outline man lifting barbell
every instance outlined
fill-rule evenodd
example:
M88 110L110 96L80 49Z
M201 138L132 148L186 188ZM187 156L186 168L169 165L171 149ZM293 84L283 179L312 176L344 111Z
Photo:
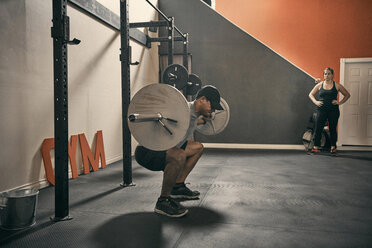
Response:
M171 148L166 150L154 150L147 148L151 145L142 144L137 147L135 153L135 160L142 166L153 171L163 171L163 178L161 194L157 201L154 212L171 217L180 217L185 215L189 211L178 202L174 200L175 198L192 199L198 199L200 193L189 189L185 184L186 179L197 163L203 152L203 146L200 142L192 141L192 137L197 125L205 124L215 110L224 110L220 103L220 92L213 86L207 85L198 91L195 101L187 103L190 116L186 117L188 125L186 133L178 144ZM160 128L157 132L164 132L166 137L172 138L172 134L171 128L173 127L178 130L174 123L178 121L166 115L158 113L154 120L160 122L164 129ZM153 100L156 92L152 91L152 97L142 97L142 101L149 99ZM169 106L176 111L178 106ZM133 105L140 106L140 100ZM167 98L171 101L175 94ZM132 108L132 111L140 111L142 110ZM142 139L145 144L150 137L146 139ZM170 127L165 126L164 119ZM147 109L148 104L141 109ZM157 106L160 109L165 107ZM137 126L131 129L136 130ZM132 120L135 118L132 114ZM168 113L168 115L176 113ZM165 87L166 90L171 90Z

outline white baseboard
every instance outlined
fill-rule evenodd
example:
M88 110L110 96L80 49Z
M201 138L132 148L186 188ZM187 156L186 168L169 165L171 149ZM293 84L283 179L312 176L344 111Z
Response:
M16 187L0 192L1 193L14 190L27 189L33 188L40 189L50 186L50 184L45 177L36 182L29 183ZM112 158L106 160L106 164L108 165L117 161L122 160L122 155L119 155ZM70 179L72 178L72 174L71 169L68 174L68 178ZM82 168L78 171L78 175L79 175L83 174L83 168ZM99 164L99 168L101 168L101 161Z
M106 160L106 164L110 164L118 161L123 159L123 156L122 155L118 155L114 157Z
M278 150L305 150L305 147L302 145L298 145L268 144L243 144L223 143L203 143L204 147L207 148L219 148L224 149L222 148L229 149L259 149Z
M47 180L46 178L42 179L38 180L40 181L25 184L17 187L6 190L0 193L6 192L14 190L27 189L36 188L34 189L39 189L48 187L50 184Z

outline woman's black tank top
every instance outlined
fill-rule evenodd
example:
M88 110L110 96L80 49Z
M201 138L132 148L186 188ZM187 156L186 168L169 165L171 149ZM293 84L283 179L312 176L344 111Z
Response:
M333 87L329 90L325 90L323 87L324 82L323 82L319 91L319 100L323 102L322 108L321 106L320 109L323 110L336 110L338 109L338 105L333 105L332 102L333 100L337 100L338 91L335 85L335 82L333 82Z

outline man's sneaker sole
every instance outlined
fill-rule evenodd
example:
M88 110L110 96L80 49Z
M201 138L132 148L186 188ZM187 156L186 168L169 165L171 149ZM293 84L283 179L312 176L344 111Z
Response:
M172 215L165 212L156 208L155 207L154 212L155 212L159 214L164 215L166 216L175 218L184 216L185 215L189 212L188 211L186 208L185 211L183 213Z
M171 198L176 199L199 199L199 197L200 195L195 196L181 195L170 195Z

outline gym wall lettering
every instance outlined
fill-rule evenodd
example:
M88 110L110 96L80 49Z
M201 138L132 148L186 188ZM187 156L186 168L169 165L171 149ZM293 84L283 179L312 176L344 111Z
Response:
M91 166L93 171L97 171L99 168L99 159L101 159L101 168L106 168L106 161L105 156L102 130L98 130L96 134L96 138L95 155L91 151L84 133L77 135L72 135L69 143L68 152L72 174L72 178L77 178L78 174L76 160L76 154L77 142L78 138L79 138L83 164L83 173L86 174L90 173L89 163ZM45 170L47 179L50 184L55 185L55 177L50 154L50 150L54 148L54 138L46 138L43 142L41 147L41 151Z

